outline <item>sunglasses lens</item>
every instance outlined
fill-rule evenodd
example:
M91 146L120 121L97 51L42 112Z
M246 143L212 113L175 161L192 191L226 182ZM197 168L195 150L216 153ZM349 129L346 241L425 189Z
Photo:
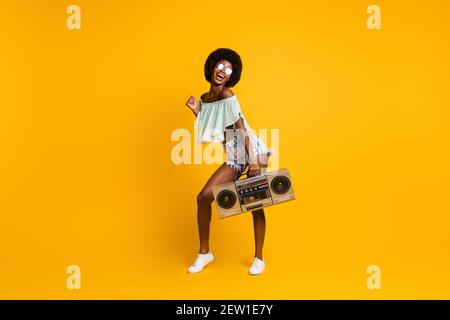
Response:
M220 64L216 67L220 70L221 70L225 67L224 66L222 63Z
M229 75L232 73L232 69L228 68L226 68L225 72L228 76Z

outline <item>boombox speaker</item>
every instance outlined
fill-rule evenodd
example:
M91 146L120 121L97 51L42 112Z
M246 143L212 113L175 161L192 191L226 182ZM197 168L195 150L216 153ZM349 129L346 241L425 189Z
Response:
M296 199L289 172L285 167L278 170L264 173L264 174L226 183L221 185L217 185L213 187L213 191L214 197L217 207L219 218L224 218L242 213L277 204L283 202Z

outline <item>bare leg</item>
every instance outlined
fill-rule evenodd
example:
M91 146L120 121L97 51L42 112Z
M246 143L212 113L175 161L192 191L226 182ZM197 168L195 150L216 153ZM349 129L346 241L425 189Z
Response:
M265 234L266 222L265 218L264 209L260 209L252 211L253 219L254 230L255 246L255 257L259 258L259 259L263 260L263 253L262 255Z
M200 242L200 246L199 253L203 254L209 252L209 238L211 215L211 203L213 202L214 198L212 190L213 186L231 181L232 181L237 177L237 173L230 167L223 163L213 174L206 183L202 190L200 192L197 197L197 207L198 205L197 214L198 226Z
M265 235L266 223L265 214L263 208L256 210L252 211L254 231L255 247L255 257L259 258L259 259L263 260L263 248ZM264 155L258 155L258 162L261 168L261 173L265 173L267 169L269 157Z

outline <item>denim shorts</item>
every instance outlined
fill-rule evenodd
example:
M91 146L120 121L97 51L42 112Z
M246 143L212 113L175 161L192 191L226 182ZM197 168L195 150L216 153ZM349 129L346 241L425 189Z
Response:
M223 144L224 149L226 156L225 164L235 170L239 174L243 172L249 163L249 157L245 145L245 136L242 129L236 129L235 123L233 126L226 127ZM254 153L262 165L261 168L261 173L265 172L270 157L273 153L272 149L267 147L265 143L252 131L244 119L244 126Z
M245 169L249 163L249 156L247 151L239 153L237 152L238 150L237 141L232 141L227 144L223 143L224 150L226 154L226 159L225 164L230 167L234 169L236 173L241 174ZM261 157L263 155L261 162L264 166L261 166L261 173L266 172L267 168L268 161L272 150L267 148L264 146L261 148L257 148L253 151L257 157Z

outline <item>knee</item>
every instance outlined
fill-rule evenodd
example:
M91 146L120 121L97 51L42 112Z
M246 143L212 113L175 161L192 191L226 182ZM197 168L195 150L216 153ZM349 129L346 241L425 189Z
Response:
M210 192L206 192L202 190L197 196L197 204L200 205L210 204L213 200L212 198L213 198L212 194Z

